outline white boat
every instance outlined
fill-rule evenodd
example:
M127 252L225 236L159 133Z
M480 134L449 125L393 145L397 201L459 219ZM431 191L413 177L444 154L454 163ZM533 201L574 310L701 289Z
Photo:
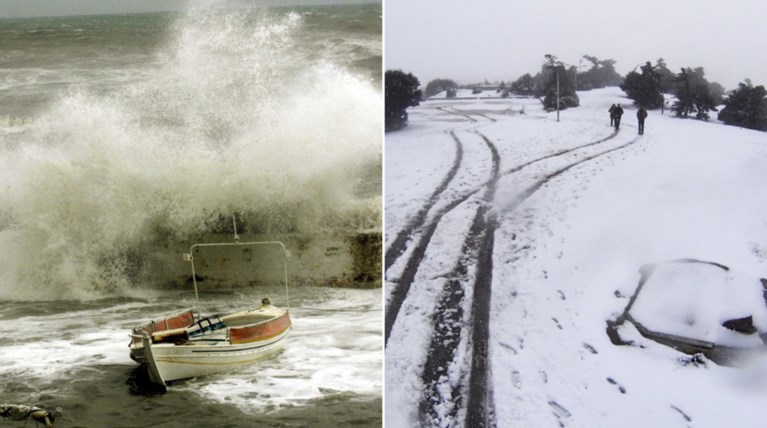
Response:
M171 381L235 369L271 356L280 349L292 326L288 308L287 251L282 243L276 241L239 243L235 232L235 243L194 244L184 258L191 263L196 302L196 307L134 327L131 334L130 355L133 360L146 366L151 382L163 387ZM285 308L279 308L272 305L269 298L264 298L259 306L227 314L218 314L202 317L199 311L199 296L193 255L195 249L202 247L223 247L274 246L282 250L283 272L285 288Z

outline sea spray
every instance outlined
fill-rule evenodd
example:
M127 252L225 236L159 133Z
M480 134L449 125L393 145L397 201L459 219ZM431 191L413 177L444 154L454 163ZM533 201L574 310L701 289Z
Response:
M380 171L381 92L365 78L294 43L307 34L300 14L242 10L226 11L196 7L178 18L149 68L143 68L137 77L109 87L72 85L36 117L25 119L23 130L0 134L0 299L45 299L97 297L113 293L128 293L139 284L150 286L170 247L222 228L232 213L252 232L297 233L339 228L380 228L380 184L368 171ZM378 186L379 192L360 192Z

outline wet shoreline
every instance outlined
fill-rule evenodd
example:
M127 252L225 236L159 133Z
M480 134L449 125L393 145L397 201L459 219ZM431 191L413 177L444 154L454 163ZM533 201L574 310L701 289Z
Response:
M382 378L380 313L380 291L301 287L296 287L292 296L294 328L280 353L269 359L239 370L173 382L164 394L147 382L145 370L128 358L129 327L192 301L188 292L157 292L150 301L125 298L112 298L90 301L0 302L0 379L3 403L35 405L48 410L63 409L54 426L69 427L185 427L196 426L234 427L268 426L281 427L304 426L350 427L382 426ZM211 310L227 310L262 295L260 291L241 290L237 293L205 293L205 301ZM8 427L23 426L24 422L5 421Z
M143 389L134 382L142 382L142 368L118 365L92 367L89 371L100 372L100 376L85 380L72 379L66 389L66 395L54 396L41 391L35 405L47 409L62 408L62 414L56 418L56 426L67 427L185 427L194 426L239 427L265 426L272 427L293 427L304 426L329 427L382 426L382 398L351 393L340 393L309 401L303 405L289 406L251 414L232 404L206 401L204 397L171 387L165 394ZM34 388L26 387L16 391L21 396L27 396ZM14 391L6 391L6 398L13 399Z

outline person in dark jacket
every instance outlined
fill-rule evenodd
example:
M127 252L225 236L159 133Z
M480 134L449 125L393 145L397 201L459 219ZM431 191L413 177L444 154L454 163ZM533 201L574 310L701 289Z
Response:
M638 131L639 135L643 135L644 131L644 123L647 116L647 111L642 107L641 106L637 112L638 126Z
M618 130L620 125L621 118L624 111L623 110L619 104L615 104L617 105L613 111L614 116L614 125L616 130Z
M616 105L614 104L612 104L608 111L610 116L610 126L613 127L614 125L615 113Z

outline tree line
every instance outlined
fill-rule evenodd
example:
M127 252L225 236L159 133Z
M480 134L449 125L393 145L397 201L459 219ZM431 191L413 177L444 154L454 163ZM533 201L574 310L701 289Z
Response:
M754 86L749 79L739 83L738 88L727 94L721 84L707 81L703 67L689 68L681 68L679 73L674 73L667 68L663 59L658 59L655 65L648 61L637 71L629 72L620 87L637 105L650 109L666 108L663 94L675 95L675 100L669 109L678 117L687 118L693 115L696 119L709 120L709 112L718 112L718 118L725 124L763 131L767 131L767 92L762 85ZM723 106L720 112L717 106Z
M550 110L576 107L580 104L576 91L619 86L635 104L646 109L669 109L676 117L708 120L711 112L717 112L719 120L726 124L764 131L767 131L767 91L762 85L754 86L748 78L728 94L722 85L707 80L703 67L683 67L676 73L670 70L662 57L653 64L649 61L623 76L614 69L615 61L611 59L602 60L591 55L583 55L587 68L564 64L556 56L547 54L539 72L534 75L527 73L507 85L503 83L497 90L505 95L509 93L540 98L545 109ZM434 79L427 84L422 95L417 77L399 70L388 70L386 74L386 131L402 128L407 125L407 108L418 104L423 95L429 97L444 91L448 97L455 96L458 85L455 81L446 78ZM675 100L671 105L667 105L664 94L673 95Z

